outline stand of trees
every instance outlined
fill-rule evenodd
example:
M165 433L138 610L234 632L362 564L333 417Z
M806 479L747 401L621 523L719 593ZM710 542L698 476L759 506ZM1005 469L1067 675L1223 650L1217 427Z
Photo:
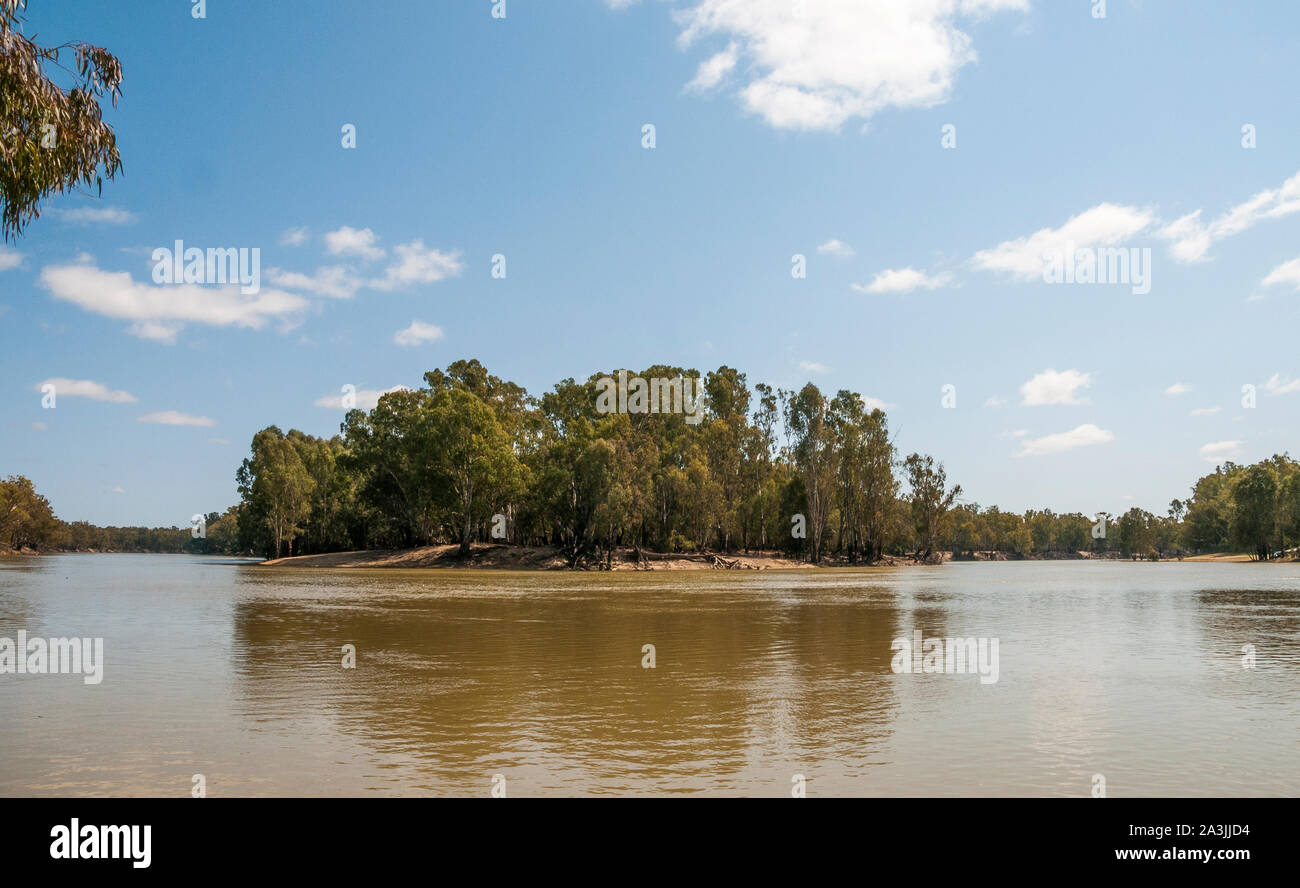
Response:
M1182 516L1184 542L1189 548L1199 551L1233 551L1249 553L1258 560L1265 560L1300 543L1300 464L1283 453L1247 467L1228 462L1197 481L1189 501L1171 503L1171 515L1177 509Z
M858 393L842 390L830 397L810 383L795 392L748 384L745 374L724 366L703 376L704 417L689 424L681 413L601 413L597 409L600 373L583 382L565 379L537 398L470 359L425 374L422 389L389 392L369 411L351 409L334 437L321 438L272 426L257 433L236 476L241 503L207 517L206 539L192 539L189 528L102 528L60 521L25 477L0 482L0 548L289 555L455 543L464 554L475 541L558 547L572 567L602 564L620 546L662 552L779 550L813 562L870 563L890 554L932 563L950 551L957 557L1076 557L1081 552L1123 557L1169 557L1208 552L1245 551L1262 560L1300 541L1300 465L1284 454L1249 467L1228 463L1197 481L1187 501L1173 500L1165 517L1134 508L1114 516L1032 510L1019 514L960 502L961 492L931 456L897 454L882 410L867 408ZM637 374L643 379L699 376L694 370L658 365ZM1091 532L1099 517L1107 523L1104 537Z
M237 507L231 507L224 516L216 512L206 515L206 538L195 539L190 528L100 527L83 521L65 522L56 518L46 497L37 493L32 482L24 476L11 476L0 482L0 551L55 551L200 554L237 554L241 551L235 538Z
M1181 525L1174 519L1162 518L1135 507L1117 516L1105 511L1093 517L1078 513L1055 513L1050 510L1029 510L1022 514L1000 511L997 506L981 510L978 504L962 504L954 508L945 549L960 557L999 553L1010 558L1048 558L1077 557L1078 553L1089 552L1097 556L1144 557L1171 557L1192 553L1182 544ZM1106 535L1093 537L1093 529L1104 518Z
M1097 516L1106 520L1106 536L1093 538L1094 519L1079 513L1065 514L1032 510L1021 515L1000 512L995 506L981 512L978 505L956 505L952 515L952 534L947 547L956 554L997 551L1017 557L1062 555L1083 551L1127 557L1178 557L1188 554L1221 553L1246 553L1256 560L1268 560L1300 545L1300 464L1285 453L1246 467L1228 461L1197 481L1188 500L1172 500L1164 517L1135 507L1117 516L1104 512Z
M726 366L703 376L705 416L692 424L680 413L602 413L597 410L600 373L582 382L566 379L536 398L470 359L425 374L424 388L386 393L372 411L349 411L337 437L325 439L272 427L259 431L239 472L239 544L273 556L359 548L406 547L454 541L464 553L475 541L492 541L495 526L514 544L558 546L572 566L599 562L618 546L672 552L782 549L820 563L828 554L850 562L873 561L888 552L934 557L957 489L946 491L944 472L931 458L915 455L910 480L924 484L923 503L899 498L898 461L883 411L867 409L859 394L843 390L830 398L810 384L795 392L748 384L746 375ZM635 374L644 379L700 376L695 370L659 365Z
M858 393L843 390L830 397L811 384L790 392L747 383L746 375L726 366L704 376L705 414L698 426L673 413L598 413L598 373L582 383L568 378L536 399L471 359L426 374L423 389L386 394L374 410L350 412L336 437L324 439L271 427L258 434L240 472L239 545L270 555L456 542L492 541L493 516L501 516L509 543L560 546L572 566L599 562L616 546L667 552L780 550L812 561L871 562L892 554L933 562L946 550L959 557L998 552L1010 557L1075 557L1081 552L1124 557L1171 557L1204 552L1249 551L1262 558L1300 537L1296 463L1284 455L1248 469L1228 464L1198 482L1187 502L1174 500L1166 517L1138 509L1092 516L1032 510L1019 514L960 503L961 486L949 486L944 468L929 456L897 454L882 411L867 409ZM642 378L695 376L697 371L658 365L638 373ZM1094 539L1093 525L1104 516L1107 533ZM803 534L793 532L795 515L802 516Z
M18 550L45 546L52 539L60 524L54 515L47 498L37 493L32 482L23 476L11 476L6 480L0 482L0 549Z

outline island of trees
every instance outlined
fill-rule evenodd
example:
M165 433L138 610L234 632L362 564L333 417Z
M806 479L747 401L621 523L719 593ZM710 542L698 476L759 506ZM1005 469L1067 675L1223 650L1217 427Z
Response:
M726 366L704 375L705 416L697 425L674 413L602 413L597 410L597 379L566 379L538 397L491 374L475 359L425 373L423 388L386 393L372 410L349 410L336 436L322 438L272 426L257 433L236 475L240 503L207 516L206 537L194 539L189 528L103 528L59 521L26 477L0 482L0 547L12 550L141 551L252 554L270 557L454 543L464 555L477 542L554 548L571 568L608 565L611 552L704 553L776 551L814 563L872 563L888 556L933 563L946 551L959 558L1109 556L1152 559L1233 550L1267 560L1300 538L1300 464L1283 454L1248 467L1227 463L1197 481L1187 501L1174 500L1163 517L1137 508L1094 516L1034 509L1020 514L960 501L961 487L949 485L943 465L926 454L897 454L883 411L867 409L860 395L844 389L829 397L811 383L795 392L748 384L746 375ZM656 365L638 374L644 378L698 377L695 370ZM1099 516L1107 520L1103 538L1091 532Z

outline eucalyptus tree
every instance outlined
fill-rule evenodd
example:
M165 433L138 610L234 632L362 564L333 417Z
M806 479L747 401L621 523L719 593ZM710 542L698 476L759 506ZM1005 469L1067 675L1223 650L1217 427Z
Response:
M1271 465L1262 462L1244 470L1232 490L1232 507L1229 525L1232 541L1240 549L1250 552L1256 560L1267 560L1271 550L1270 543L1276 539L1278 486L1276 472Z
M107 97L115 107L121 95L122 69L119 60L105 48L82 42L42 47L24 33L26 0L0 0L0 230L5 240L19 236L40 211L40 202L51 194L66 192L83 185L102 191L103 178L113 179L122 167L113 128L103 121L100 100ZM51 75L51 68L64 73L66 86L60 85ZM62 64L66 52L73 54L75 69Z
M722 550L730 550L733 537L742 536L741 506L746 494L745 438L749 428L749 410L751 395L745 374L727 366L707 374L704 384L709 412L702 433L710 478L718 484L718 507L713 526Z
M372 411L350 410L343 425L343 437L347 450L342 464L357 477L360 498L373 512L375 519L371 532L372 539L392 537L392 542L407 546L426 544L433 540L440 525L440 496L428 467L432 448L427 419L429 393L403 389L383 394Z
M928 562L936 555L941 538L945 532L945 521L949 511L961 493L960 484L946 490L946 473L942 463L936 464L932 457L914 453L907 457L904 463L909 483L911 512L915 537L915 556L917 560ZM1032 538L1022 523L1020 528L1032 546Z
M436 497L448 516L462 556L469 554L476 526L486 524L495 509L517 497L524 490L522 469L508 436L491 409L483 400L466 389L453 387L434 393L429 406L427 440L429 447L426 466L437 488Z
M822 539L828 523L836 491L837 455L834 425L828 415L828 405L820 391L813 383L808 383L796 394L790 395L786 401L786 421L791 436L794 461L804 485L807 508L807 527L811 561L819 563L822 556Z
M47 498L37 492L32 481L24 476L9 476L7 480L0 481L0 549L7 548L17 550L26 547L38 548L50 542L58 522Z
M256 526L264 528L269 537L270 550L278 559L287 544L289 554L293 554L293 544L311 512L311 496L316 483L305 467L294 443L277 427L271 426L256 434L251 445L252 456L244 460L237 474L240 491L249 507L250 515Z

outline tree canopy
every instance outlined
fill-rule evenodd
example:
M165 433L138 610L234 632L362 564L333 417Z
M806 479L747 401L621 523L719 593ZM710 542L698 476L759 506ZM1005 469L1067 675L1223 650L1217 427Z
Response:
M104 48L81 42L42 47L23 33L26 0L0 0L0 137L0 232L6 241L21 234L28 223L40 214L40 202L50 194L66 192L82 185L102 190L103 177L112 179L122 168L114 131L103 119L99 100L107 96L115 106L121 96L122 68L117 58ZM68 68L62 61L69 52L74 56L75 68ZM61 86L50 73L59 72L68 86Z
M682 553L776 550L814 562L871 563L889 554L931 563L950 551L954 557L1078 557L1080 553L1141 559L1235 550L1263 560L1300 542L1300 464L1283 454L1249 467L1226 463L1195 482L1187 499L1174 499L1163 517L1137 507L1092 515L1032 509L1019 513L962 502L962 487L949 482L944 465L930 455L897 453L884 411L869 408L859 394L844 389L829 397L811 383L791 391L749 384L746 374L726 365L703 375L703 416L697 424L679 412L603 413L597 409L600 380L618 372L561 381L539 396L491 374L475 359L424 373L424 387L387 392L372 410L349 410L337 435L326 438L272 426L258 432L235 477L241 501L223 513L208 513L206 537L194 539L187 528L101 528L59 521L26 477L0 482L0 548L255 553L268 557L453 543L465 554L476 541L555 547L571 567L607 565L615 548ZM650 380L700 376L694 369L656 364L637 375Z

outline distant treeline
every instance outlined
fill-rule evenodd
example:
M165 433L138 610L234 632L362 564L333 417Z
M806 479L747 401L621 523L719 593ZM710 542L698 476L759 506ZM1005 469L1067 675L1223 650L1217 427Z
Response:
M812 383L795 392L748 384L744 374L725 366L703 376L703 417L674 412L608 412L608 374L565 380L537 398L470 359L424 374L424 388L386 393L372 410L350 409L335 437L324 439L271 426L256 434L236 477L242 502L207 518L206 539L192 540L189 529L100 528L59 522L25 479L10 479L30 518L0 518L0 546L105 550L256 553L272 557L372 548L405 548L437 543L502 542L559 547L570 565L599 564L614 548L633 547L659 552L779 550L815 562L870 563L887 554L931 562L948 550L959 556L998 552L1013 557L1071 556L1081 551L1130 557L1168 557L1189 553L1247 551L1262 559L1300 539L1300 466L1285 455L1248 467L1227 463L1197 482L1188 501L1173 500L1165 517L1136 508L1093 516L1036 511L1017 514L960 502L961 487L949 486L943 465L922 454L898 455L881 412L847 389L827 397ZM657 365L637 375L642 379L672 380L699 376L696 371ZM635 410L646 402L619 397L616 404ZM1092 532L1104 516L1105 535Z
M32 482L23 476L11 476L6 480L0 480L0 550L15 550L150 553L235 554L238 550L233 537L234 521L222 525L216 512L207 516L207 539L195 539L190 528L101 527L85 522L65 522L56 518L46 497L37 493ZM222 534L227 527L231 533Z

